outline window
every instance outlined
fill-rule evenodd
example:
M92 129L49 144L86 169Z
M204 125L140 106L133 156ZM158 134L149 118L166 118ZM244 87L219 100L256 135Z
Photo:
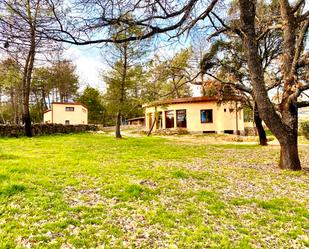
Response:
M70 123L70 121L69 120L65 120L65 125L69 125Z
M187 127L186 118L186 110L176 110L176 114L177 126L178 127L186 128Z
M166 111L165 114L166 124L166 128L174 128L174 111L172 110L170 111Z
M226 108L224 108L224 112L226 112Z
M201 117L201 123L212 123L213 121L213 113L211 109L207 109L209 110L202 110L200 111Z
M74 107L65 107L65 111L74 111Z

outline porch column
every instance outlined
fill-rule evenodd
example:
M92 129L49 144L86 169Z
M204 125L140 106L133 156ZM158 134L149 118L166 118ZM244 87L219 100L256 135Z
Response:
M166 129L166 118L165 111L162 110L162 129Z

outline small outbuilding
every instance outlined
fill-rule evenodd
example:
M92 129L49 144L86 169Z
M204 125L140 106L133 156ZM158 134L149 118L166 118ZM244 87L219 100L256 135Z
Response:
M71 124L75 125L82 124L88 124L88 108L84 105L79 103L59 102L53 102L51 106L51 109L44 112L44 119L43 117L44 123L62 124L67 125Z
M142 105L145 109L145 123L146 129L155 129L184 128L193 133L219 133L240 134L244 134L244 115L240 99L236 97L221 99L217 97L191 97L187 98L182 98L158 101Z
M144 126L145 121L145 117L138 117L134 118L128 119L128 125L137 125Z

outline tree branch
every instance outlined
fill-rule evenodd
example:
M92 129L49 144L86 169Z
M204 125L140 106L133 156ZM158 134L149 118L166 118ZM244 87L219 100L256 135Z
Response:
M309 101L300 101L302 102L297 102L297 106L298 108L307 107L309 106Z
M296 3L292 8L290 13L293 14L298 11L301 6L302 5L303 5L305 1L303 0L298 0L298 2L296 2Z
M301 28L299 35L296 42L295 48L295 52L292 64L292 68L291 71L294 72L296 71L298 64L301 53L303 50L303 46L304 40L306 36L307 30L308 32L309 23L309 19L305 21L305 22Z
M222 84L231 86L237 89L238 90L245 92L249 94L252 94L252 89L241 84L237 83L227 82L223 81L215 76L209 73L205 72L205 74L213 78Z
M299 23L307 19L308 21L309 11L309 10L307 11L303 14L300 16L299 17L297 20L298 22Z
M282 25L281 24L277 24L277 25L270 26L265 29L257 38L257 41L261 40L270 30L281 29L282 27Z
M60 27L59 29L47 29L44 33L45 36L50 39L61 42L78 45L85 45L101 43L122 43L126 42L131 41L141 40L149 38L157 34L166 33L181 27L186 23L196 4L199 0L190 0L184 7L179 10L169 14L164 10L165 15L159 16L154 16L146 18L142 20L130 20L123 16L116 18L106 18L103 16L99 19L105 23L100 23L99 27L90 26L91 29L96 28L109 26L122 23L122 24L126 24L130 27L137 26L141 26L150 30L145 30L141 35L137 35L124 38L110 38L110 37L99 39L94 39L92 40L88 38L86 40L76 37L68 31L63 29L59 23ZM211 12L218 0L212 0L206 10L199 16L191 21L192 25L188 25L185 29L189 28L193 25L199 20L204 18ZM176 23L163 27L159 26L163 22L158 21L159 25L153 26L149 22L155 20L171 20L176 17L182 15L180 19ZM66 36L64 37L58 36L58 31ZM179 35L184 32L181 32Z

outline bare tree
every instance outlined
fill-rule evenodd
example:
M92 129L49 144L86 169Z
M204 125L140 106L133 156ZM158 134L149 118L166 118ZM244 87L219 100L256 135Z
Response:
M18 55L19 61L22 67L22 116L26 135L32 137L31 120L29 106L29 101L32 77L34 67L37 54L44 50L45 51L53 49L52 44L42 37L39 30L43 30L53 23L54 19L49 14L51 11L51 7L48 1L44 0L22 0L18 1L12 0L3 0L0 4L1 15L0 18L0 39L4 44L5 53L6 52L11 55Z
M121 43L131 41L146 39L158 34L165 34L170 38L178 36L192 29L197 22L205 20L216 4L220 0L190 0L182 1L152 0L148 1L132 0L123 1L117 0L104 1L100 0L91 1L85 0L78 0L72 1L71 9L75 11L71 13L64 12L53 4L53 0L49 0L54 8L53 11L58 23L41 31L42 36L48 37L54 40L77 45L83 45L103 43ZM140 32L127 37L123 37L122 33L127 30L133 27L140 29ZM115 35L113 28L116 25L123 28L118 30L118 35Z

